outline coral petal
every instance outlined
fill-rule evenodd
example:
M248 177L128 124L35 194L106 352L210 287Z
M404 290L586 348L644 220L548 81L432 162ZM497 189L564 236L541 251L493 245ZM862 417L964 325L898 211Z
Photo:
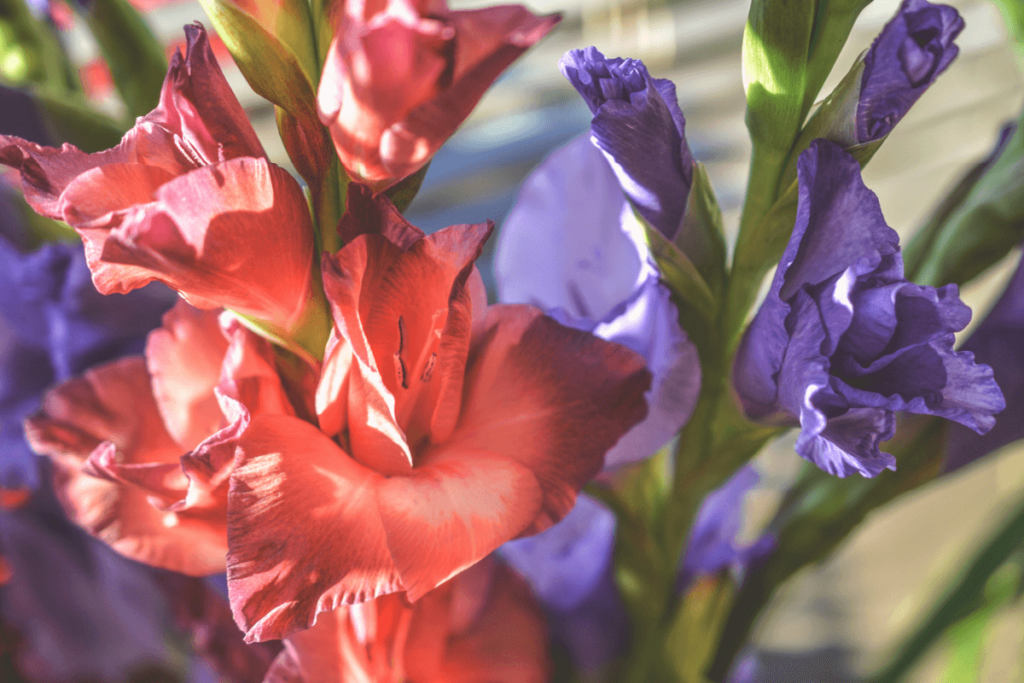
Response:
M220 428L222 416L213 392L220 379L221 366L229 344L219 328L217 312L199 310L180 300L172 310L165 314L162 327L148 335L146 351L147 366L152 379L153 394L168 432L184 450L193 448Z
M536 475L545 493L543 512L529 531L537 533L564 517L574 505L577 492L601 469L605 453L632 427L648 414L643 395L652 381L641 357L624 347L563 326L528 305L499 305L488 308L487 332L473 343L465 385L461 420L444 450L492 452L520 462Z
M316 427L295 418L284 416L255 416L239 443L228 504L229 560L228 576L234 616L250 642L284 637L292 632L310 627L318 613L330 611L343 604L363 601L404 589L388 548L384 527L378 512L375 491L383 478L354 461Z
M528 528L539 515L544 496L537 479L529 469L509 458L481 451L477 452L446 452L425 466L416 468L409 477L391 477L380 484L378 495L380 510L392 556L400 572L410 600L414 601L449 578L480 560L502 544Z
M26 434L36 451L53 457L58 466L55 481L58 494L70 517L123 555L148 564L195 576L223 571L226 548L223 527L189 515L156 509L149 499L153 498L162 508L173 496L173 488L184 484L172 471L182 450L167 433L150 390L150 380L143 358L127 358L99 367L51 391L44 400L42 412L26 422ZM94 451L91 468L86 464ZM90 475L90 470L104 478Z

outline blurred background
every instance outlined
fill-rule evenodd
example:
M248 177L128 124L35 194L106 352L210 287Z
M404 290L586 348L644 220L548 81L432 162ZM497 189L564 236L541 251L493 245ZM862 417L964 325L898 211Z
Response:
M741 79L740 48L749 0L527 0L533 12L561 12L565 16L559 27L497 82L468 121L434 159L421 192L407 213L411 221L429 232L450 224L494 219L499 225L514 201L521 181L549 151L588 130L590 112L556 68L565 50L595 44L605 55L642 58L654 76L674 81L687 122L687 136L695 157L706 165L721 204L729 237L734 237L746 180L749 144L743 119L745 103ZM764 663L763 680L789 683L851 681L880 664L1024 493L1024 449L1010 447L877 511L831 560L805 571L785 586L757 629L756 644ZM959 58L901 122L864 173L866 183L878 194L886 219L905 237L912 233L965 170L991 149L1001 125L1018 114L1024 100L1024 55L1013 48L997 8L987 0L943 0L957 7L966 21ZM1024 681L1024 603L1012 601L974 632L949 635L916 669L912 681ZM789 439L783 439L761 456L763 487L749 502L751 533L768 515L801 464ZM92 97L115 114L121 106L89 34L66 13L70 49ZM274 162L290 166L276 131L272 106L252 93L221 43L213 47ZM197 19L211 26L195 0L134 0L159 38L172 49L183 40L181 26ZM829 92L896 10L898 0L875 0L862 14L823 92ZM979 320L1020 257L1017 251L963 293ZM452 0L455 9L492 4L493 0ZM480 264L490 285L489 252Z

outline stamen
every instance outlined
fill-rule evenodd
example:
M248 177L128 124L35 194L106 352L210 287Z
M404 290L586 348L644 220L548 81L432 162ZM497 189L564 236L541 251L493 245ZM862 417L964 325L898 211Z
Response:
M407 372L404 362L399 353L394 353L395 371L398 382L403 388L408 389L407 376L406 378Z
M437 359L437 353L432 353L423 370L420 379L425 383L430 381Z
M405 329L404 328L404 319L399 315L398 324L399 335L398 346L398 350L394 353L395 369L396 375L398 382L403 388L408 389L407 374L407 369L401 356L404 346Z

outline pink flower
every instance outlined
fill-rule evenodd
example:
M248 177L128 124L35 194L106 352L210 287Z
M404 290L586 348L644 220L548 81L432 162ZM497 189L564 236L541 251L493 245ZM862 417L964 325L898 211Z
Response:
M67 144L57 150L10 136L0 136L0 162L20 170L26 199L38 213L70 224L82 236L94 283L102 293L125 293L156 279L170 285L198 307L213 308L223 306L288 329L298 321L309 294L314 239L307 204L299 186L285 170L270 163L245 114L219 69L201 25L186 26L187 55L174 54L157 109L139 120L114 149L89 155Z
M280 638L313 625L317 614L402 591L413 602L484 557L505 541L545 530L572 510L578 491L601 469L604 454L647 412L643 396L651 381L642 359L628 349L563 326L529 306L487 306L482 283L473 265L493 224L451 226L427 237L406 222L382 195L371 200L366 189L351 189L341 231L351 239L337 254L323 258L324 283L335 321L315 398L319 426L285 415L253 415L237 446L228 502L228 576L233 610L249 641ZM352 236L358 224L371 234Z
M225 458L222 442L233 435L237 425L225 425L217 395L228 407L241 398L258 411L294 414L277 376L272 347L228 316L223 333L216 312L200 311L182 301L164 316L164 326L149 335L145 357L129 357L95 368L47 393L40 412L26 422L26 434L34 449L54 460L56 491L70 518L127 557L151 565L192 575L216 574L225 570L227 485L231 464L231 450Z
M294 634L285 641L285 649L274 662L266 680L278 683L341 683L352 680L367 683L399 683L410 680L419 683L542 683L549 678L548 642L543 616L524 581L503 565L489 558L434 590L412 606L396 594L323 614L311 629Z
M538 18L521 6L502 6L466 11L451 11L444 0L357 0L346 3L324 68L317 96L321 121L329 127L339 158L351 177L380 191L422 168L465 119L495 78L527 49L543 37L561 19L556 15Z

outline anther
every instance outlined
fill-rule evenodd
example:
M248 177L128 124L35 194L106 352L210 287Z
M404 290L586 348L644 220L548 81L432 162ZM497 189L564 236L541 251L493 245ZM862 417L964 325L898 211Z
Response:
M430 381L437 359L437 353L432 353L424 367L420 379L425 383Z

